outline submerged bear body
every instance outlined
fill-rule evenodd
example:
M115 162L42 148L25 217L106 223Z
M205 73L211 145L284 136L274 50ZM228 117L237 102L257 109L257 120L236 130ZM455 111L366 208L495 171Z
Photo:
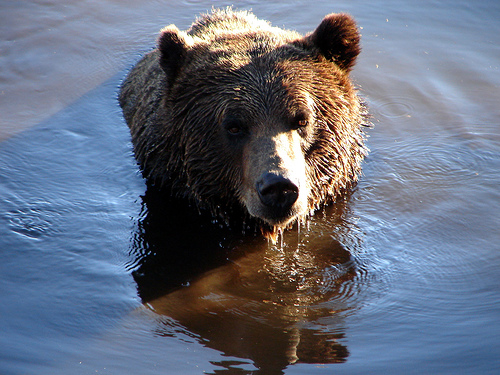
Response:
M334 201L337 196L356 182L365 152L363 137L364 108L349 77L359 51L359 35L354 21L346 14L327 15L314 32L304 36L295 32L273 27L249 13L223 10L201 17L185 33L170 25L161 31L157 48L145 56L131 71L122 86L119 99L127 122L130 128L136 157L148 182L164 189L174 196L187 198L197 205L225 218L237 215L244 219L252 218L267 234L305 217L322 205Z

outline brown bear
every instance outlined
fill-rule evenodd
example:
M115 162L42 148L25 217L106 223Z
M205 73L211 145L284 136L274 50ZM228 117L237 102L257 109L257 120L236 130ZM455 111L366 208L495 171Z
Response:
M247 12L224 9L202 16L185 33L171 24L161 31L157 48L143 57L131 71L121 86L119 101L131 132L136 157L149 184L160 187L176 197L183 197L227 220L238 216L244 221L250 218L268 235L305 218L321 206L334 201L337 196L355 183L366 151L362 127L365 121L365 109L350 79L349 74L360 51L360 36L354 21L348 14L330 14L325 17L315 31L305 36L275 27Z

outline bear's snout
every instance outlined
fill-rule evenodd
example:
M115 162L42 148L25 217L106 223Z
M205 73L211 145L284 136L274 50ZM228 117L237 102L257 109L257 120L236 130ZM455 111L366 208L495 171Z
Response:
M260 132L248 143L244 153L243 163L244 175L242 187L242 202L251 216L261 219L269 225L279 227L285 227L306 214L309 192L306 174L306 163L301 147L301 137L293 131L277 131L270 124L267 128L254 130L255 133ZM270 130L275 130L273 134Z
M288 212L297 199L299 194L299 187L289 179L273 173L264 173L256 184L256 189L261 202L270 209L283 213Z

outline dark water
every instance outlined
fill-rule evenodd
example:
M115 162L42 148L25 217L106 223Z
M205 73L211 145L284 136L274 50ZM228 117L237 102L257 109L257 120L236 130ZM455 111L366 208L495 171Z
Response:
M186 29L196 14L212 6L192 1L182 3L113 1L69 2L5 2L0 5L0 131L3 138L18 133L0 144L0 374L294 374L369 373L496 374L500 369L500 5L497 1L385 2L283 2L276 4L248 1L237 5L271 21L304 33L312 30L327 12L346 11L354 15L362 29L363 51L353 75L370 106L375 128L368 131L370 152L360 184L349 198L317 214L303 229L287 232L279 249L250 234L230 235L208 220L195 220L170 202L165 204L146 188L133 159L128 133L116 101L117 88L129 67L153 45L157 30L170 22Z

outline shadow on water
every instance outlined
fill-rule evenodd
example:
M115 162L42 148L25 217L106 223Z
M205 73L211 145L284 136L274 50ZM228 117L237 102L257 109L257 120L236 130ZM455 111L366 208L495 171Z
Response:
M148 188L143 200L143 208L132 243L132 255L135 259L133 275L141 298L146 308L154 312L158 322L156 333L160 336L189 336L207 347L215 349L225 356L239 359L212 363L230 372L239 371L233 367L242 365L241 359L250 359L258 370L254 373L280 373L289 365L295 363L344 363L349 355L345 340L343 318L356 308L356 291L363 277L363 266L354 258L360 244L356 226L348 222L347 199L319 213L299 230L286 231L279 246L274 246L260 236L232 232L195 209L171 200L164 200L160 192Z

